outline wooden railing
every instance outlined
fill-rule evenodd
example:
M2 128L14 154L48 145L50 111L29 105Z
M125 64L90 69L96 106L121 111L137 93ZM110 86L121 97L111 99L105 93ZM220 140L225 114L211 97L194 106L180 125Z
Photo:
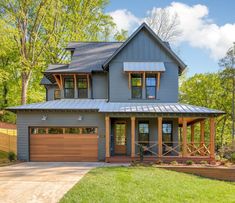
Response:
M195 142L193 143L187 143L186 147L187 151L187 152L186 156L210 156L210 143L203 143ZM162 156L176 156L181 157L184 155L182 154L183 148L183 143L181 142L176 142L163 142L162 145ZM154 141L135 141L135 145L138 147L136 151L136 155L140 155L140 149L141 145L142 145L144 153L144 156L159 156L157 148L158 148L158 142Z
M197 143L193 142L195 143L187 143L187 152L189 156L209 156L210 154L210 143L205 143L195 142Z
M156 151L155 152L153 148L156 147L157 147L157 142L155 141L136 141L135 144L138 148L136 152L136 155L139 155L140 154L140 150L139 150L141 146L142 145L144 152L145 156L146 154L156 156L158 155Z

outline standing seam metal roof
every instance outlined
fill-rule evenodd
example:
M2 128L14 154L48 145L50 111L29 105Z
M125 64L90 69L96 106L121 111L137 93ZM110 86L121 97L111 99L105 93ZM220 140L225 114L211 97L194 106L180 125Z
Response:
M39 103L23 105L21 106L6 108L9 110L15 111L20 110L96 110L100 112L107 113L117 113L121 112L128 113L175 113L173 114L181 113L185 113L216 114L224 114L224 112L222 111L211 109L204 107L195 106L186 104L174 103L134 103L112 102L108 102L104 99L63 99L59 100L56 100Z

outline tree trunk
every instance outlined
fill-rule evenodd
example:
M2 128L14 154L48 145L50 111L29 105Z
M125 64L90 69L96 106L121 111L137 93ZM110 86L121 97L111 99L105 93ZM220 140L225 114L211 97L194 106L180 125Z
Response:
M8 106L8 101L7 97L8 91L7 83L5 82L3 82L3 106L6 107Z
M29 78L30 74L26 73L22 73L21 78L22 78L22 82L21 97L21 103L22 105L26 104L27 100L27 94L29 81L30 77Z

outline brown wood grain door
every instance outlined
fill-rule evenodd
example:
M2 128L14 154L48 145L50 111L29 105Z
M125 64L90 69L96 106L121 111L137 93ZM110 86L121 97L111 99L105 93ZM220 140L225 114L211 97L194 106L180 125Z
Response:
M127 150L126 147L126 123L124 122L117 122L115 123L114 136L114 151L116 155L125 155Z

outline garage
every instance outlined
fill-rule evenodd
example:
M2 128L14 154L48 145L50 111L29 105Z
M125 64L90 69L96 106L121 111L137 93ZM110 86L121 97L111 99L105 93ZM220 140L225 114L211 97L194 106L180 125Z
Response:
M98 161L98 135L96 127L30 127L30 138L29 142L30 142L29 148L30 154L30 161L55 161L59 162L92 161Z

